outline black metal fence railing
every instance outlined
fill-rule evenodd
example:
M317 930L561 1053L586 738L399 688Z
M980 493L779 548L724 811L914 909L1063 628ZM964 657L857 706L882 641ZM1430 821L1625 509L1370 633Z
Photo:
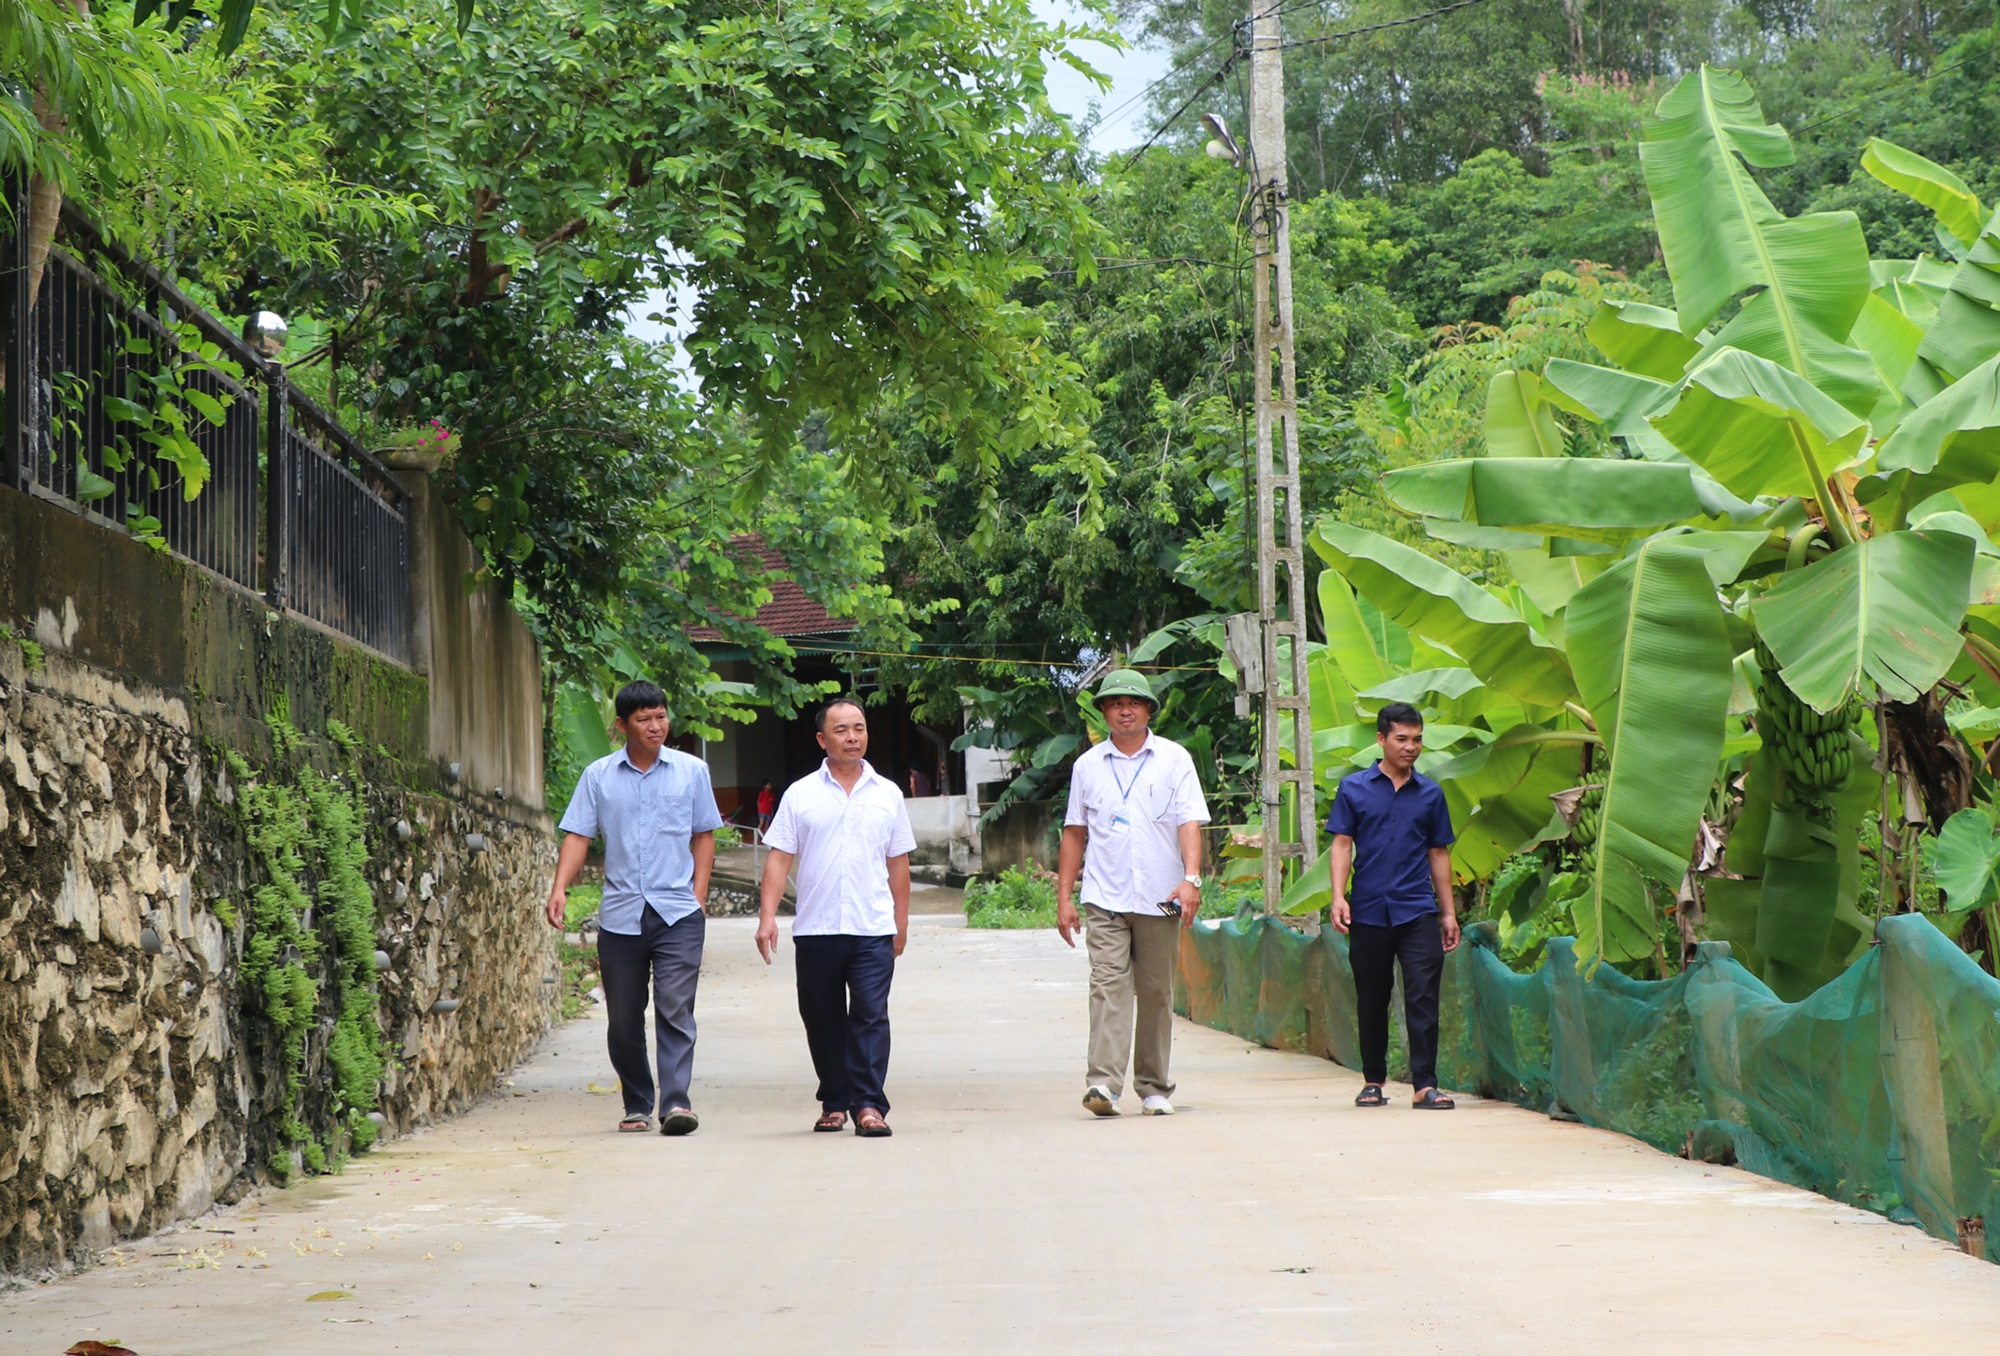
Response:
M273 503L273 558L283 560L271 583L273 596L304 614L397 659L407 661L409 638L409 528L406 497L391 475L306 396L288 387L271 438L282 504Z
M79 219L69 218L61 245L52 246L26 330L27 385L21 392L22 425L16 460L18 481L75 503L96 517L156 536L173 551L247 587L258 588L258 507L260 396L255 373L262 365L214 319L161 287ZM200 453L199 462L176 450L174 461L160 456L161 442L183 438ZM202 344L213 345L218 362L200 358Z
M128 255L67 207L31 304L28 250L26 193L19 181L2 185L11 212L0 216L0 344L4 344L5 420L0 435L0 483L68 503L91 517L135 533L399 661L410 659L410 522L403 488L335 420L288 384L283 367L265 360L156 270Z

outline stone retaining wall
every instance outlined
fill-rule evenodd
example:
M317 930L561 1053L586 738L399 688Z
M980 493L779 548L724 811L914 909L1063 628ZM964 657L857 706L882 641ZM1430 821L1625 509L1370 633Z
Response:
M240 982L249 890L258 883L233 806L238 788L216 750L191 734L184 700L122 684L56 655L32 672L12 645L0 652L0 1044L0 1273L32 1273L75 1262L92 1250L194 1214L298 1166L275 1129L288 1097L281 1056ZM393 785L369 787L369 874L379 910L378 943L392 963L378 978L378 1017L390 1060L380 1087L383 1133L393 1134L467 1107L533 1048L557 1010L551 935L535 908L554 863L551 835L486 798L454 798ZM303 1119L323 1132L329 1127L324 1020L307 1038Z
M469 1106L529 1052L559 1011L553 933L539 917L554 859L553 832L540 808L453 776L459 753L431 741L430 680L265 607L261 599L60 508L0 489L0 619L12 632L0 645L0 1279L43 1274L311 1165L282 1126L302 1125L330 1167L346 1149L359 1112L336 1105L328 1047L338 1003L331 910L316 900L301 915L325 954L304 964L318 988L296 1093L261 992L243 980L253 890L268 882L246 835L239 758L254 780L295 778L306 764L358 799L377 944L389 963L370 982L385 1064L376 1092L380 1133L392 1135ZM360 752L343 755L327 736L336 721L354 731ZM272 739L295 723L303 739Z

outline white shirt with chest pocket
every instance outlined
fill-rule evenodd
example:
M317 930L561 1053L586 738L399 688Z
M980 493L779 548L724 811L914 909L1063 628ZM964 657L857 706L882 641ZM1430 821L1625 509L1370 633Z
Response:
M825 765L786 789L765 838L766 846L795 855L797 904L792 930L793 937L822 935L893 936L897 930L887 868L888 859L909 854L916 844L901 790L865 763L852 793L842 788Z
M1084 826L1088 835L1079 893L1081 902L1111 911L1157 915L1186 873L1179 845L1180 824L1209 822L1210 817L1193 760L1183 747L1150 731L1135 755L1122 755L1108 738L1080 756L1073 768L1065 826Z

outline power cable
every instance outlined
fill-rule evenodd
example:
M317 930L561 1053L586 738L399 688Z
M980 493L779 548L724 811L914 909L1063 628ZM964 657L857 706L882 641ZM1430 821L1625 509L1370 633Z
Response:
M1878 102L1882 95L1894 91L1886 89L1857 100L1846 108L1798 128L1791 135L1798 137L1831 123L1853 115L1872 104ZM2000 51L2000 46L1990 46L1960 60L1938 68L1919 78L1914 85L1920 85L1945 74Z
M1222 42L1234 36L1233 28L1217 36L1138 92L1107 113L1100 115L1099 125L1107 124L1114 121L1126 111L1143 100L1171 80L1195 67L1211 51Z
M880 657L933 662L950 662L984 664L998 664L1052 669L1075 668L1075 664L1066 662L1016 659L996 656L952 655L915 655L903 652L891 652L805 644L792 644L792 649L804 655ZM1143 664L1129 664L1124 666L1148 672L1216 672L1215 666L1191 665L1168 666Z
M1458 0L1451 4L1417 14L1369 25L1361 26L1315 37L1291 40L1279 44L1280 49L1286 49L1327 44L1355 37L1429 21L1485 2L1485 0ZM1304 0L1304 3L1293 5L1292 9L1316 7L1327 0ZM1280 9L1277 14L1288 13L1291 9Z
M1191 106L1211 88L1220 83L1237 64L1244 54L1244 49L1238 46L1221 66L1192 91L1189 95L1154 131L1150 137L1127 158L1120 172L1127 172ZM1479 0L1467 0L1469 4Z

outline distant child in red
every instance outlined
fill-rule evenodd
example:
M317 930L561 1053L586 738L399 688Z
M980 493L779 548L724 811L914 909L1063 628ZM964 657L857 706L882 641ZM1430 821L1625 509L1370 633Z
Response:
M756 802L758 817L758 829L760 836L768 830L777 806L777 798L771 782L766 781L758 793Z

